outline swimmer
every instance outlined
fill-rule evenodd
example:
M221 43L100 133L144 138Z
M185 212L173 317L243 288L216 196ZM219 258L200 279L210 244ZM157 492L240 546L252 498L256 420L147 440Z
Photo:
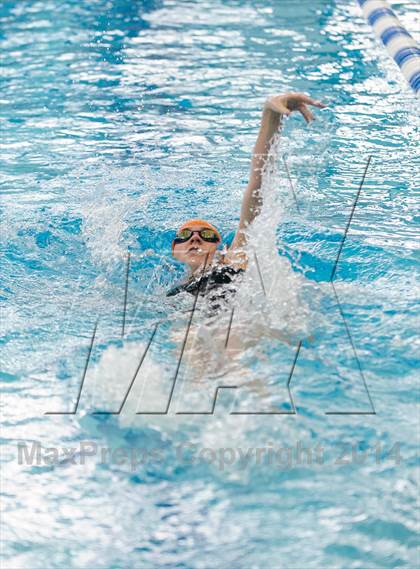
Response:
M166 296L173 296L182 292L206 296L209 306L211 316L218 315L213 320L217 329L208 329L209 320L204 325L197 324L198 333L192 326L188 332L185 347L185 354L189 353L188 367L199 378L205 376L211 367L214 373L221 369L225 370L225 362L245 376L249 372L238 363L237 367L234 358L250 345L258 341L264 334L290 343L283 333L271 330L261 329L254 325L251 330L256 338L250 338L239 329L230 331L229 346L225 346L226 330L220 324L220 302L226 299L225 294L235 294L235 281L248 267L248 258L244 249L247 244L247 229L260 212L262 207L261 188L264 168L268 158L272 140L281 125L282 117L287 116L296 111L301 113L307 123L315 119L309 107L325 108L324 104L301 93L288 93L268 98L264 105L259 133L253 152L250 170L249 181L243 197L239 223L230 247L218 250L222 242L221 234L213 224L203 219L191 219L182 224L178 229L172 243L172 253L175 258L189 267L189 273L185 280L168 291ZM172 334L176 346L185 341L183 328L176 328ZM214 358L214 362L209 363L209 354Z
M249 181L243 197L239 224L233 240L229 248L225 247L222 251L216 249L222 242L221 234L213 224L201 219L191 219L179 226L172 244L172 254L179 261L188 265L191 270L186 280L169 290L166 296L172 296L184 291L194 294L207 294L230 283L241 273L247 269L248 261L244 248L247 243L247 229L260 212L262 205L261 187L264 166L268 157L272 139L280 127L283 115L289 116L294 111L300 112L308 123L315 118L308 105L324 108L324 104L301 93L287 93L268 98L264 105L259 133L254 149L251 164Z

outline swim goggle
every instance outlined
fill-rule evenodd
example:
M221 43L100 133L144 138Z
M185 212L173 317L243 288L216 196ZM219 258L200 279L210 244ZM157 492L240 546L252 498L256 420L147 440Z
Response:
M216 232L211 229L207 228L199 230L191 230L187 228L178 231L174 240L173 239L174 244L178 244L187 242L192 236L196 231L204 241L209 242L216 243L220 241L219 237Z

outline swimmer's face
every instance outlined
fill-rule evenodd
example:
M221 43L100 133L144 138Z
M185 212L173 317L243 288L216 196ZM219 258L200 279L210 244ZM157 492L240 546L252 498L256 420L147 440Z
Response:
M173 256L178 260L189 265L193 268L195 268L201 265L205 262L207 256L207 265L210 264L219 243L210 242L203 240L198 232L203 229L208 229L204 226L193 225L187 229L189 229L194 232L188 241L181 243L175 243L173 252Z

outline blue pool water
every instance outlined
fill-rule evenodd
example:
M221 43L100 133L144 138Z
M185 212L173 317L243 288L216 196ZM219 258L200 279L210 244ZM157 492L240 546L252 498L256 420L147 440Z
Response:
M415 567L419 564L417 511L419 419L417 406L418 228L418 102L362 17L356 2L311 0L293 3L282 0L119 0L5 1L0 6L2 53L2 246L0 291L2 304L2 551L4 568L275 568L287 569ZM222 379L213 377L213 385L240 385L242 397L233 402L233 390L222 392L214 416L137 415L133 396L120 416L89 415L99 409L116 410L157 323L161 322L138 377L149 391L152 410L163 410L179 356L191 301L169 302L164 293L183 273L169 253L173 230L180 221L197 216L212 220L228 240L235 230L264 98L271 93L304 91L328 104L309 128L298 115L286 120L273 167L264 184L265 207L251 241L258 254L267 295L263 295L255 263L237 298L231 338L249 341ZM415 36L420 13L411 1L392 2L406 28ZM329 280L369 155L371 161L334 277L335 292ZM74 409L95 323L98 327L76 415L45 414ZM276 409L284 415L228 414L230 410ZM216 344L216 331L197 324L205 346ZM33 443L42 445L40 462L21 459ZM199 404L208 402L208 383L197 386ZM296 190L297 206L290 189L283 154ZM127 252L131 254L125 312ZM304 337L291 377L297 346ZM81 450L98 450L85 458Z

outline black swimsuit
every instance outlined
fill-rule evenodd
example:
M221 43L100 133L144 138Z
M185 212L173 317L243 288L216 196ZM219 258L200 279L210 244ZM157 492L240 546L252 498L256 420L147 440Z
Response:
M215 267L212 271L194 279L177 285L168 291L166 296L173 296L184 291L196 295L197 293L203 296L208 296L212 310L220 308L218 301L222 299L226 300L226 295L236 292L236 287L232 286L228 287L227 285L232 283L239 274L244 272L244 269L236 269L228 265L220 265Z

